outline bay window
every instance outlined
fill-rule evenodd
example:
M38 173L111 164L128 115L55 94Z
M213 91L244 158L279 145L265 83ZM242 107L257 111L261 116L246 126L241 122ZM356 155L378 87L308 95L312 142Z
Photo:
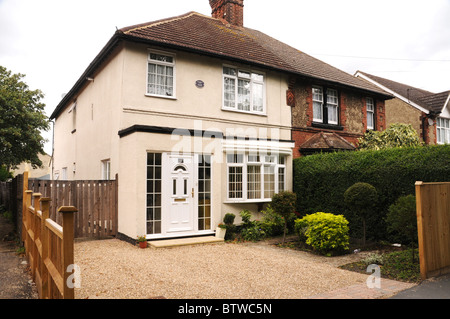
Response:
M274 194L285 190L285 176L286 169L284 156L276 155L269 155L263 154L259 155L247 154L227 154L227 198L231 201L245 201L254 202L270 200Z

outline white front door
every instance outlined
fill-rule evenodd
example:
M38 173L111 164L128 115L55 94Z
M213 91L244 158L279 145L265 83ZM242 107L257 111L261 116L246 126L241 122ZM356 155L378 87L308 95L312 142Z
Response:
M169 177L170 191L168 191L166 197L169 204L168 206L169 210L167 216L167 233L194 231L194 159L192 155L172 155L168 154L166 169L170 170Z

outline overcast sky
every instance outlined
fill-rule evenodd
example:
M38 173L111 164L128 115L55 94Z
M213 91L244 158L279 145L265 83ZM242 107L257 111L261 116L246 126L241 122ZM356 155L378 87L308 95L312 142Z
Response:
M261 31L352 75L359 70L438 93L450 89L450 0L381 0L373 1L351 0L244 0L244 26ZM209 0L76 0L0 0L0 64L15 73L26 74L25 80L31 89L41 89L45 95L46 112L49 117L61 99L61 95L68 92L88 66L118 28L175 16L191 11L211 15ZM45 151L51 153L51 133L45 135L50 141Z

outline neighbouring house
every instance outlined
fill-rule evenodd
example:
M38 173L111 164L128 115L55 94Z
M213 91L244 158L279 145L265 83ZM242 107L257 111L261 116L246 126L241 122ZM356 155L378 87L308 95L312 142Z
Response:
M384 99L391 97L377 87L334 68L262 33L243 26L243 0L210 0L212 17L193 12L175 17L123 28L117 31L58 105L51 116L55 121L53 178L73 180L119 178L118 195L118 230L121 236L132 238L144 234L150 239L212 234L226 213L238 214L241 210L260 211L276 192L292 189L292 162L303 134L325 132L327 140L340 140L334 145L348 149L347 137L355 138L367 129L367 108L384 108ZM307 115L306 126L311 124L319 106L323 109L320 124L303 131L302 119ZM383 120L372 119L373 128L384 127ZM298 123L299 134L291 130L294 117ZM327 136L332 132L344 137Z
M385 101L394 97L390 94L385 92L376 86L366 82L347 73L299 52L293 59L302 70L302 76L290 76L288 95L288 103L292 108L292 138L295 142L294 158L320 152L327 152L355 150L358 144L358 140L369 130L382 130L386 129L385 116Z
M34 178L43 180L43 178L47 180L51 178L51 156L47 154L39 154L38 156L42 163L42 167L33 168L31 164L26 162L20 164L16 169L12 171L13 176L18 176L16 175L22 174L26 171L30 172L29 173L29 178Z
M443 144L450 143L450 91L438 93L434 93L421 89L370 74L361 71L357 71L355 76L381 88L386 92L391 94L396 97L386 102L386 109L385 113L387 126L393 123L402 123L411 124L425 144Z

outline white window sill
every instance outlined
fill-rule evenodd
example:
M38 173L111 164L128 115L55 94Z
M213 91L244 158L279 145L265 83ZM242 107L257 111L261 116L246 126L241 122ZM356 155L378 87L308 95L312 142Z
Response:
M176 96L168 96L160 95L150 94L146 93L145 96L149 97L160 98L173 100L177 100Z
M226 108L222 107L222 111L234 112L238 113L242 113L251 115L262 116L267 117L267 114L263 112L256 112L241 110L230 108Z

